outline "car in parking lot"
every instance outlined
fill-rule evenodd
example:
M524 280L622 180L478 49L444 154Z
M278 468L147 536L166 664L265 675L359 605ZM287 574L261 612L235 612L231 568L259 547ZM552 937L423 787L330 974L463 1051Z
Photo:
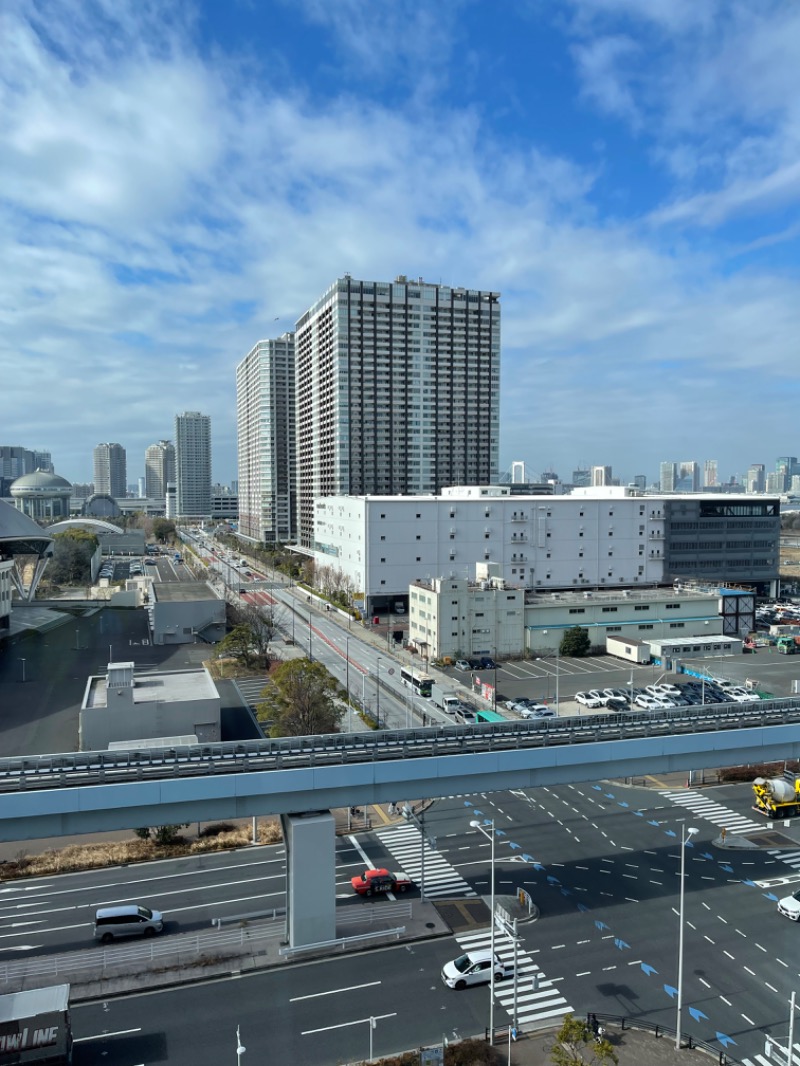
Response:
M497 665L495 661L490 657L483 657L481 660L481 669L493 670L497 669Z
M574 701L590 709L596 709L603 706L603 699L599 698L599 696L594 696L587 692L582 691L575 694Z
M611 711L622 711L627 710L630 706L629 700L625 697L617 696L606 697L605 704L606 708Z
M470 662L464 659L460 659L455 662L455 669L462 671L470 671Z
M147 557L144 561L145 565L154 566L158 566L158 561L154 558Z
M521 717L528 719L544 717L553 717L558 714L554 709L543 704L531 703L526 703L524 706L517 705L516 709Z
M495 980L502 980L510 973L496 953L493 958L490 950L482 949L469 951L443 966L441 974L441 979L446 986L453 989L461 990L469 986L490 983L493 969Z
M641 708L647 710L656 710L664 708L664 703L656 697L650 694L645 693L635 697L634 703Z

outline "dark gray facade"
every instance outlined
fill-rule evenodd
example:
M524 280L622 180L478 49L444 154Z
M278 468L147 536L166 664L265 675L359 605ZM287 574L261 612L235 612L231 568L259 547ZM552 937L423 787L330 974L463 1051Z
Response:
M746 584L765 594L777 592L779 569L780 504L779 498L743 496L724 499L686 496L665 500L664 564L665 580L688 578L717 583Z

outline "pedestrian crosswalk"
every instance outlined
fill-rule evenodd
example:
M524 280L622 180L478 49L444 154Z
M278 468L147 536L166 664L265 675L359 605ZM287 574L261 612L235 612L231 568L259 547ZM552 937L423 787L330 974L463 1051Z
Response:
M688 789L680 790L662 790L659 794L673 803L688 809L697 816L728 832L742 834L764 830L764 821L755 821L709 799L707 794Z
M782 862L796 870L800 870L800 849L791 850L783 849L768 849L768 854L777 860Z
M780 1064L787 1064L787 1058L785 1045L781 1044L779 1048L771 1043L771 1056L766 1056L760 1052L749 1058L745 1058L741 1059L741 1066L775 1066L776 1062ZM794 1043L792 1047L791 1066L800 1066L800 1043Z
M495 981L495 998L507 1012L512 1020L516 1017L516 1024L521 1028L530 1027L542 1022L561 1017L573 1010L552 980L548 979L544 973L523 949L517 951L517 985L515 1009L514 977L510 976L499 983ZM455 938L465 951L491 948L491 931L487 928L477 932L460 934ZM495 951L509 972L513 972L514 956L513 940L504 932L495 930Z
M478 895L453 867L426 840L424 847L424 892L427 899L473 897ZM421 884L423 874L420 830L412 824L404 823L378 831L377 835L381 842L397 861L401 868L417 885Z

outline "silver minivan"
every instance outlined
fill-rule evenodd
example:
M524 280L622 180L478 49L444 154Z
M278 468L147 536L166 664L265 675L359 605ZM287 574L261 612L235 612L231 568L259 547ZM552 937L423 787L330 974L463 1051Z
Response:
M163 930L163 919L161 913L144 906L132 904L97 909L94 924L94 938L106 944L117 938L140 935L150 937Z

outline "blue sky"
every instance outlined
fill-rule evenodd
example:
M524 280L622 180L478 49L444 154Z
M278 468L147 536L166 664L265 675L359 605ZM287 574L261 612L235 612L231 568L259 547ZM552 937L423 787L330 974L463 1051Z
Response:
M117 440L128 449L129 481L142 473L145 446L172 433L175 412L198 409L211 415L216 480L235 478L235 366L256 340L282 333L341 274L387 280L399 273L502 291L501 467L523 458L533 473L553 468L566 480L577 465L609 464L620 478L657 477L659 461L716 458L722 477L800 450L796 432L800 350L800 63L800 6L768 0L413 0L238 0L179 3L137 0L7 0L0 11L0 236L5 254L0 289L0 442L52 450L57 472L74 481L91 479L91 450L99 441Z

